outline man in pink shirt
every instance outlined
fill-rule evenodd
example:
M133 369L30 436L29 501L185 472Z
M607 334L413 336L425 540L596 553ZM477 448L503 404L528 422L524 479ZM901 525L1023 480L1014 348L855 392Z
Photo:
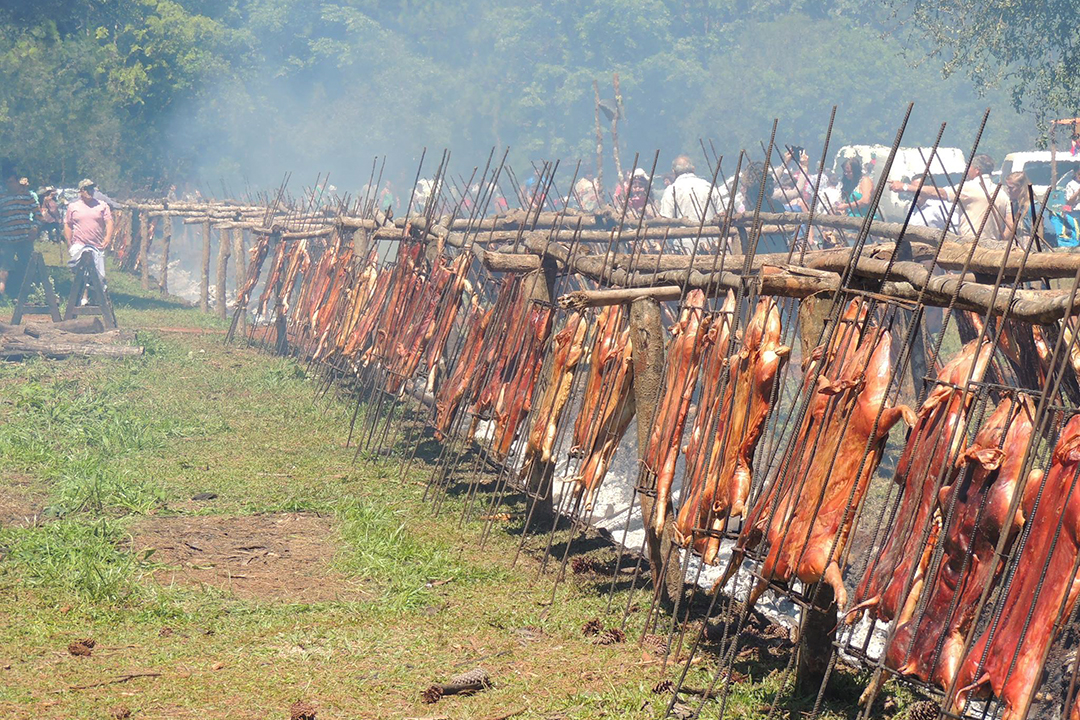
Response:
M94 198L96 186L92 180L84 179L78 183L79 199L68 206L64 223L64 233L69 245L69 266L74 268L85 253L91 253L94 264L100 277L104 279L105 275L104 260L104 251L111 241L114 227L111 211L108 204Z

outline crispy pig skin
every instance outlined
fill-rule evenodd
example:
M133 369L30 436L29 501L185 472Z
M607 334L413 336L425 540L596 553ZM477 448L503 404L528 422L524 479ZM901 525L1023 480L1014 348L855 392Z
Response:
M725 573L716 581L716 587L723 587L739 569L747 552L756 548L767 535L771 523L781 508L781 504L804 475L804 456L810 452L821 425L821 405L828 402L828 397L818 392L820 383L810 384L820 367L819 381L828 382L837 378L843 366L842 359L855 350L867 314L864 304L856 298L845 307L838 325L825 344L817 347L803 362L803 373L801 395L808 395L808 407L800 422L799 428L789 452L785 452L784 458L777 473L758 495L745 514L744 522Z
M663 532L684 424L696 384L701 355L709 341L708 330L710 323L703 313L704 293L700 290L693 290L687 296L680 319L672 328L673 338L669 344L664 391L661 395L654 418L648 445L643 457L644 464L656 477L656 499L654 516L650 522L658 534Z
M526 448L524 464L529 465L533 461L550 462L553 450L559 421L569 397L575 369L584 354L583 344L588 325L583 314L579 312L571 312L568 317L565 326L554 337L550 378L535 413L535 417Z
M451 425L456 411L477 372L477 365L480 358L480 351L485 333L492 316L493 309L484 310L474 304L464 324L464 338L456 365L436 396L436 420L435 435L440 440L444 438Z
M598 314L597 329L589 359L589 367L582 406L574 427L574 446L570 453L583 457L574 479L574 497L582 501L585 512L591 510L597 494L615 453L636 411L636 403L633 391L632 343L628 326L623 328L625 309L621 306L607 306Z
M846 617L846 622L853 624L867 608L875 619L886 621L893 620L906 607L909 614L921 591L924 573L933 545L933 528L924 552L920 545L927 522L934 522L932 514L936 504L937 490L947 466L957 454L962 440L964 422L974 395L943 383L934 387L920 407L915 424L898 461L894 479L902 487L899 507L881 549L867 567L854 595L855 606ZM980 381L993 350L991 343L984 342L980 351L977 340L969 343L940 370L937 377L945 383L962 386L971 378ZM913 565L916 569L908 593L904 593ZM901 622L908 620L906 614L900 614Z
M842 557L854 516L881 456L884 440L892 426L904 416L912 418L914 414L907 406L885 407L890 374L891 335L885 329L867 329L854 354L840 358L843 365L837 381L819 377L812 413L820 428L815 447L806 449L801 460L803 482L791 486L768 530L769 551L762 568L762 577L787 583L796 577L807 584L824 580L832 587L838 607L845 607L847 594L842 579L838 558ZM769 582L764 578L753 589L749 600L752 607Z
M498 460L503 460L508 456L518 429L531 408L533 391L542 367L542 357L551 326L552 312L551 308L530 307L527 312L528 320L522 346L517 355L513 373L500 390L493 412L496 426L496 436L493 451Z
M624 335L628 336L628 329L623 327L625 309L620 305L611 305L602 307L597 316L595 337L589 355L589 363L581 408L573 429L573 440L570 452L573 455L581 455L586 448L594 447L597 428L597 419L601 416L597 406L610 394L610 389L605 384L606 373L610 372L609 368L616 360Z
M1017 402L1007 398L1000 403L959 461L973 469L939 491L939 506L946 512L954 495L956 501L950 524L942 533L943 555L922 614L901 624L886 652L886 664L902 674L933 682L946 689L950 684L962 659L964 639L973 621L981 593L989 579L997 580L1003 565L995 555L996 545L1002 533L1014 536L1021 527L1023 517L1007 518L1007 512L1018 487L1026 448L1031 438L1033 409L1027 397ZM940 658L935 662L935 651L943 634L945 638ZM1039 476L1036 472L1029 482L1038 482Z
M714 383L721 367L715 360L717 353L726 359L728 339L723 333L709 350L710 356L706 361L706 387L691 439L700 444L697 434L700 428L717 427L707 454L700 451L700 445L688 447L689 485L675 525L676 541L685 546L692 542L694 525L721 532L728 517L742 516L749 493L754 450L769 412L774 382L780 366L790 349L780 344L781 331L780 316L774 300L762 299L743 336L740 351L733 356L728 380L722 398L708 394L710 382ZM695 549L706 564L714 564L719 550L719 538L713 534L696 539Z
M957 694L957 709L962 708L970 695L992 692L1004 703L1003 720L1018 720L1026 715L1041 679L1041 662L1053 639L1060 611L1065 618L1072 612L1080 586L1080 577L1073 572L1080 546L1080 489L1075 481L1080 464L1080 416L1074 416L1065 425L1053 452L1050 470L1040 497L1038 491L1041 481L1033 477L1024 489L1023 508L1030 527L997 622L992 624L973 645L960 666L956 681L960 688ZM979 666L985 654L985 661L980 673ZM992 640L989 629L995 627ZM1039 506L1033 506L1039 496Z

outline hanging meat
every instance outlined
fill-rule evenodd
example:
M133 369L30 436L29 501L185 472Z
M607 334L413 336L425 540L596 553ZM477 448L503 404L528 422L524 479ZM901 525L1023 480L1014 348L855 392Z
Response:
M431 337L424 352L424 362L427 368L426 391L433 394L436 388L436 381L438 370L462 302L462 297L471 297L473 306L478 301L466 276L471 258L467 253L462 253L457 260L458 265L455 269L456 276L448 293L444 296Z
M246 308L250 300L251 294L258 282L261 273L261 269L269 248L269 235L261 235L251 249L246 279L244 285L237 293L236 306Z
M784 455L778 470L746 512L744 522L725 573L717 582L717 587L722 587L737 572L747 552L755 549L767 535L782 506L805 476L804 468L820 433L822 423L821 408L831 397L819 392L819 388L830 386L839 379L846 357L854 353L867 320L867 312L861 300L855 299L847 305L827 343L813 349L804 360L800 396L806 398L807 407L799 422L798 432Z
M1059 620L1072 612L1080 586L1080 577L1076 572L1077 557L1080 552L1080 489L1076 480L1080 473L1080 417L1074 416L1065 424L1053 452L1050 469L1044 483L1036 475L1024 490L1023 509L1029 527L998 615L971 648L961 664L956 681L960 688L957 695L957 710L973 695L984 696L991 692L1005 704L1002 720L1018 720L1025 717L1041 680L1041 665L1059 627Z
M440 389L436 397L436 412L435 435L440 441L444 438L452 423L458 407L477 375L482 345L488 325L493 313L493 309L483 310L477 303L470 310L464 324L464 337L455 367L447 380Z
M591 511L596 497L616 451L635 413L636 403L633 390L632 344L624 306L606 306L598 314L596 335L589 357L589 366L582 406L574 427L574 443L570 454L583 458L573 479L575 500L580 503L586 512Z
M740 350L731 357L731 365L722 398L717 389L722 364L727 362L727 322L722 322L705 365L705 386L702 392L700 406L686 451L689 483L675 523L676 541L684 547L692 543L694 527L701 527L713 532L698 538L693 547L706 564L714 564L720 547L719 532L723 531L728 518L742 516L750 489L754 451L769 412L776 375L790 348L780 344L781 326L779 311L773 299L761 299L741 339ZM734 309L734 297L730 296L725 308ZM712 442L702 446L702 438L712 437Z
M902 622L886 652L886 664L904 674L947 688L954 678L963 656L964 640L974 620L981 594L988 583L995 586L1004 565L995 552L999 538L1004 534L1013 539L1022 526L1023 518L1019 513L1010 519L1008 511L1018 488L1026 451L1032 435L1034 410L1028 397L1015 401L1008 398L1000 403L959 461L971 468L953 483L940 489L939 504L943 517L954 503L951 522L942 532L942 558L928 591L925 607L920 616ZM1036 472L1029 476L1027 488L1037 488L1042 473ZM939 643L942 647L939 660L935 658Z
M710 341L708 330L712 319L705 316L703 310L705 296L702 290L693 290L686 297L679 321L672 328L673 338L669 344L664 389L658 402L643 461L647 469L656 476L656 508L651 523L658 534L663 532L685 421L697 381L701 356Z
M813 446L802 448L799 457L800 481L784 496L768 530L768 553L762 567L762 579L752 590L749 601L752 606L771 580L787 583L796 577L806 584L824 581L833 589L837 607L846 605L847 592L843 584L840 564L856 512L880 459L886 436L893 425L905 416L914 424L914 414L907 406L887 407L891 362L891 336L887 329L867 327L854 354L840 357L842 368L837 379L819 378L810 410L815 427Z
M546 463L551 461L560 418L569 398L576 368L584 353L583 343L588 326L584 316L579 312L571 312L567 318L565 327L554 335L551 359L550 377L544 392L534 412L534 419L524 454L522 477L527 476L532 465L537 462Z
M732 315L736 306L734 293L729 291L709 331L711 337L702 359L703 371L702 388L695 417L687 443L683 450L686 460L685 487L681 504L675 522L675 539L683 548L693 541L695 528L700 527L712 530L722 529L711 524L711 507L719 482L710 476L709 470L720 470L719 453L714 465L714 448L721 443L715 439L722 436L730 406L725 405L725 387L721 380L728 361ZM694 550L703 556L710 555L714 537L700 536ZM728 383L732 382L732 376L728 374Z
M502 461L508 456L518 429L532 407L532 395L542 367L542 358L551 326L552 312L551 308L533 306L528 309L526 326L522 346L516 355L516 362L509 380L502 384L493 408L493 416L495 423L495 437L492 450L496 459Z
M597 316L595 336L589 354L589 361L581 407L573 428L573 438L570 454L574 456L581 455L586 447L590 448L595 444L596 420L599 414L598 406L610 391L604 384L604 378L614 357L616 347L622 340L624 334L628 337L628 330L625 326L626 314L622 305L609 305L601 308Z
M978 340L973 340L941 368L937 378L941 381L928 395L919 410L915 424L897 464L894 480L902 488L898 509L889 526L881 549L870 561L857 588L853 601L858 604L847 614L846 622L854 623L867 608L875 619L887 621L897 618L901 609L906 608L899 616L901 622L908 620L921 591L925 569L934 545L934 529L925 544L921 544L926 525L931 520L938 489L943 483L943 475L957 456L964 440L965 421L975 395L962 389L969 380L981 381L993 349L989 342L984 342L978 352ZM916 572L905 594L913 566Z

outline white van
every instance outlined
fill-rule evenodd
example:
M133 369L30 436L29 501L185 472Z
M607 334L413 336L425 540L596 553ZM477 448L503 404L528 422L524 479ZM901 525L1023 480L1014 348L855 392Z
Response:
M931 166L931 175L935 184L939 187L955 186L963 175L966 165L963 151L958 148L939 148ZM887 181L900 180L912 180L923 175L933 148L926 147L900 147L897 152ZM841 179L843 162L852 157L858 157L863 164L874 161L875 169L872 179L876 188L881 180L881 174L891 148L883 145L851 145L840 148L834 160L833 170ZM903 222L910 206L910 195L903 196L886 188L879 207L881 217L886 221Z
M1051 151L1046 151L1011 152L1005 156L1000 171L1000 181L1013 172L1023 171L1028 177L1037 198L1041 198L1049 186L1051 179ZM1057 175L1058 180L1074 171L1080 164L1080 157L1072 155L1067 152L1058 152L1056 157Z

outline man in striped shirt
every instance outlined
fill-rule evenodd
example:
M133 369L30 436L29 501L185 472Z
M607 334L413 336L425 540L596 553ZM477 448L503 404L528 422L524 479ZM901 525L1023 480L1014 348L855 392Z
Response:
M6 293L14 297L20 291L23 277L33 251L33 245L36 228L33 219L35 205L27 189L21 185L13 165L5 162L0 165L3 177L3 187L0 191L0 293Z

